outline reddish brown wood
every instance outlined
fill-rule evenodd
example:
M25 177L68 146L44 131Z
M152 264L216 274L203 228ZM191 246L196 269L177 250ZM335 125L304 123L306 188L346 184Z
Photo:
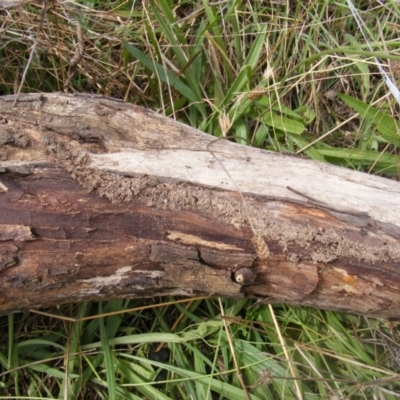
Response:
M204 216L188 212L174 212L170 210L156 209L136 203L113 204L82 187L60 168L46 168L36 167L30 175L2 174L2 182L9 190L0 194L0 239L1 243L0 310L6 312L83 300L95 300L121 297L150 296L171 294L182 295L239 295L238 286L231 281L231 269L239 263L250 266L255 256L250 244L250 231L244 239L241 232ZM179 238L169 240L168 236L178 232L208 242L222 243L238 249L227 253L223 250L205 248L203 257L214 265L210 268L202 257L202 246L195 243L191 246L180 244Z

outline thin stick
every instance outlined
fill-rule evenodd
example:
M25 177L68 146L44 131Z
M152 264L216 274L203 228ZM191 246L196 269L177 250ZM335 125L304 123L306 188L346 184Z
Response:
M47 1L44 2L44 7L42 12L41 19L39 25L37 29L36 36L34 43L31 50L27 64L24 69L20 84L13 103L14 108L16 104L21 90L26 77L26 75L28 70L37 46L39 38L40 31L42 27L46 13L47 13Z
M68 91L67 90L75 73L78 63L83 59L85 50L85 46L84 42L82 26L80 24L78 20L69 13L66 7L64 7L64 13L67 19L76 27L77 37L78 40L76 49L74 54L70 61L70 65L69 69L68 76L63 86L64 91Z
M171 332L174 333L176 329L180 322L183 318L185 314L182 311L179 316L175 321L171 328ZM160 343L157 347L155 351L156 352L160 351L163 347L165 343ZM185 309L188 310L190 306L194 303L194 300L191 300L186 304Z
M129 309L106 313L101 314L87 317L79 318L74 318L58 315L53 314L37 310L32 309L28 311L36 314L58 319L66 321L74 322L78 322L90 320L109 316L118 315L123 313L139 311L158 307L162 307L168 305L188 302L206 299L209 297L196 297L194 298L184 299L176 301L165 302L163 303L146 306L138 307Z
M359 113L355 113L355 114L324 134L305 146L299 150L294 153L297 155L301 153L312 146L326 137L344 125L345 125L352 120L360 116L360 114ZM385 97L389 97L391 93L387 93L386 95L381 98L378 99L370 105L374 105L382 101Z
M241 198L246 214L249 223L251 228L254 235L256 235L256 234L249 212L247 205L241 190L238 185L229 173L228 171L220 160L209 147L216 142L220 140L225 140L225 138L219 138L217 139L212 141L207 144L206 149L207 151L211 153L221 167L229 178L235 187L235 189L239 194Z

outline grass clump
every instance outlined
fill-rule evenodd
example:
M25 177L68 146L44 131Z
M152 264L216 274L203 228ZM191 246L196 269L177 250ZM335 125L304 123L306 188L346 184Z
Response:
M370 51L345 1L265 2L223 1L219 2L162 0L142 2L116 1L112 2L90 1L31 3L2 12L0 32L0 90L2 94L38 91L92 92L119 98L152 109L216 136L272 151L297 153L316 160L399 179L399 106L389 93L376 64L377 56L395 84L399 79L399 43L400 11L395 2L354 2L374 50ZM3 339L0 345L0 398L129 399L292 399L380 398L395 399L399 397L399 342L397 326L393 323L331 312L284 306L253 305L251 300L225 300L209 299L185 300L172 299L164 304L157 300L135 300L61 306L45 313L25 313L0 318L0 328Z
M252 306L251 300L172 299L163 303L155 300L121 300L98 304L88 303L61 307L57 310L12 316L3 319L2 334L8 341L8 349L4 341L0 348L1 371L0 376L4 398L75 398L95 399L99 398L132 399L146 398L169 399L189 398L202 399L252 399L301 398L370 398L374 397L396 398L399 389L398 378L399 357L388 357L384 342L389 339L394 347L394 325L365 318L303 308L299 309L283 306Z

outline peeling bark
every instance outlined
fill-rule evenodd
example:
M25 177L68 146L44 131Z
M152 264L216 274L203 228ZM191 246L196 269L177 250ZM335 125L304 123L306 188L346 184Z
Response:
M21 95L13 108L14 96L0 96L0 313L6 313L70 302L130 297L145 297L162 295L252 297L271 303L283 302L389 318L400 317L400 186L398 182L285 155L276 154L215 139L196 130L148 110L118 101L95 96L76 96L56 93Z

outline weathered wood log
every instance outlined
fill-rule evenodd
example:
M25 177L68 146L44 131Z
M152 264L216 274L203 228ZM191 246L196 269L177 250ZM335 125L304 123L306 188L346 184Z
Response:
M91 95L78 96L55 93L21 95L15 104L13 95L0 98L0 312L5 313L70 302L128 297L144 297L164 295L254 297L273 303L282 302L350 312L379 317L400 317L400 183L393 181L286 155L281 155L220 140L148 110L118 101Z

